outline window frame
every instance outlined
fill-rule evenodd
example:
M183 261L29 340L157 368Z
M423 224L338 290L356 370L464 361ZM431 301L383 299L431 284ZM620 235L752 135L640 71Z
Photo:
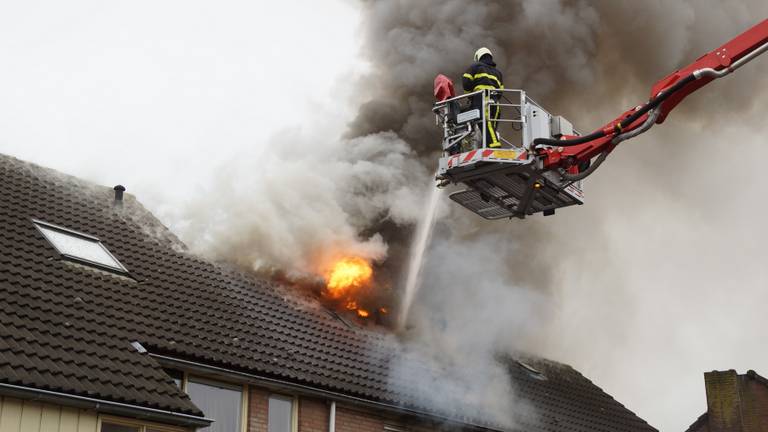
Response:
M291 432L298 432L299 414L299 400L298 396L280 393L275 393L273 392L268 395L267 400L267 413L269 412L269 405L270 401L273 397L285 400L291 400ZM267 429L269 428L269 417L267 414Z
M173 381L174 379L174 385L177 378L179 382L177 385L178 389L186 394L185 388L186 384L186 380L187 372L182 370L173 368L163 368L163 370ZM174 377L173 374L178 374L178 377Z
M107 271L123 275L128 275L130 274L126 267L121 263L97 237L73 230L33 218L31 220L33 224L38 231L60 256L71 261L98 268ZM66 253L60 250L56 244L46 233L43 228L86 241L95 243L116 263L118 267L111 266Z
M241 393L241 407L240 430L242 432L248 432L249 414L249 388L248 384L243 384L211 378L204 375L191 374L185 370L181 370L183 374L181 391L188 395L188 383L191 381L201 384L213 386L219 386L225 388L229 388L233 390L239 390Z
M107 423L131 427L137 427L140 432L147 432L150 428L155 431L164 432L191 432L193 429L178 426L174 426L128 418L111 416L102 414L98 416L97 423L97 431L101 432L104 423Z

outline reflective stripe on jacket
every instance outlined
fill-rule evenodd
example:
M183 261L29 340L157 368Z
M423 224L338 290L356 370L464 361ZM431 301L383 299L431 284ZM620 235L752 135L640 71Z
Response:
M504 89L502 73L495 68L496 64L491 60L484 58L481 61L473 63L464 74L462 79L463 89L467 92L472 92L485 89Z

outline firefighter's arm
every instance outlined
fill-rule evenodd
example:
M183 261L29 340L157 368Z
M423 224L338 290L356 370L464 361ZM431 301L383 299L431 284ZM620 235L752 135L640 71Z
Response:
M463 74L462 81L463 88L465 92L471 92L474 87L473 68L471 67Z

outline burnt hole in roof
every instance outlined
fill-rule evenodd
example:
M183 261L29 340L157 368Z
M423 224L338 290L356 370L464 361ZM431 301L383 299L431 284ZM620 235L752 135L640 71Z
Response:
M353 325L336 312L329 309L325 309L328 314L342 323L347 327L350 329L353 329Z

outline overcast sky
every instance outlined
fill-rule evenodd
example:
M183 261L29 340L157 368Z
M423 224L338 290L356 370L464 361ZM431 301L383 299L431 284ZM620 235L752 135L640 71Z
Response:
M3 2L0 8L0 116L0 151L103 184L123 184L147 204L181 198L180 188L194 190L194 184L204 184L222 161L267 142L268 138L284 128L300 128L311 112L333 109L339 122L347 118L348 106L333 101L349 88L342 83L363 66L357 63L357 12L351 2L331 1L252 2L156 1L109 2L80 0L73 2Z
M287 130L304 130L309 122L323 121L323 128L341 131L356 107L347 103L353 82L363 74L367 65L358 59L358 10L353 2L336 0L207 2L203 1L70 1L4 1L0 10L0 152L106 185L123 184L152 210L162 214L167 207L182 206L189 195L204 189L225 162L271 145L291 146L290 139L280 140ZM634 338L629 328L625 347L596 346L594 360L575 359L574 366L650 423L663 430L682 430L706 409L701 366L710 364L693 357L686 377L663 372L665 341ZM744 359L719 353L723 366L738 367L741 374L749 367L768 373L767 365L753 362L766 356ZM739 343L760 344L760 337L745 330ZM642 370L642 355L652 357L657 370ZM649 310L659 307L655 298L636 302ZM678 327L682 332L695 330L695 320ZM574 340L581 352L588 341ZM590 274L576 278L589 285ZM571 319L590 311L572 311ZM564 348L564 358L553 359L572 363ZM765 325L756 317L754 331ZM562 327L577 326L579 322L568 322ZM721 300L713 298L713 308Z

